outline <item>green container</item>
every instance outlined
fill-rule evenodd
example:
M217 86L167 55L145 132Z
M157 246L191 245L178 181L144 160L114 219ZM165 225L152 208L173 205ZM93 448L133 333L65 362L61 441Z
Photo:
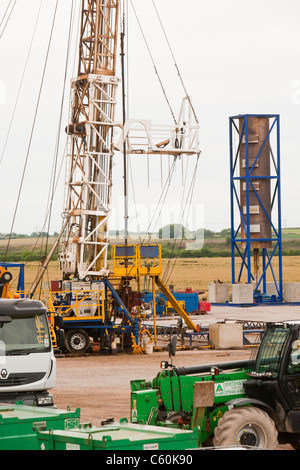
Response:
M66 431L55 430L46 432L44 431L39 433L40 445L40 449L49 450L103 450L107 451L124 450L149 450L153 451L168 450L184 450L197 448L198 429L196 427L194 431L177 430L155 426L128 424L127 420L121 420L121 422L115 425L77 429Z
M58 410L53 408L45 408L29 406L25 406L20 404L7 404L0 406L0 450L40 450L40 441L38 438L38 431L50 431L51 429L60 430L74 429L80 427L80 408L74 412Z

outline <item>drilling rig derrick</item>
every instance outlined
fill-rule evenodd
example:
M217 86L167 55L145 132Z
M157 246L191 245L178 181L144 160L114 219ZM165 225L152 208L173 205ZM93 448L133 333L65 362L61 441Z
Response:
M81 279L100 276L107 267L108 229L108 221L111 191L111 181L113 146L113 133L115 122L116 92L119 80L116 76L116 58L119 6L119 0L83 0L82 7L78 76L72 80L70 104L70 123L67 127L68 141L65 205L64 212L69 218L63 243L63 248L59 256L60 264L64 279L75 276Z
M115 152L123 152L124 169L126 166L126 154L138 153L172 155L176 158L184 155L199 154L198 143L198 125L189 97L184 98L178 122L174 127L153 128L150 121L136 120L126 120L124 101L124 63L122 62L122 79L117 78L116 69L120 0L82 0L78 74L71 82L69 123L66 129L68 139L67 146L64 217L62 246L59 258L62 281L59 289L52 288L49 297L49 308L63 317L67 349L71 352L84 352L89 348L91 338L100 345L100 349L111 348L118 341L121 350L129 346L133 352L140 352L141 334L141 321L140 308L141 304L140 277L147 276L152 279L153 297L153 317L155 317L155 286L165 290L173 306L178 313L195 332L196 327L160 280L161 270L161 250L159 245L128 245L126 236L124 245L112 247L112 258L113 272L109 271L107 262L109 241L108 228L111 200L113 156ZM115 120L117 88L120 81L123 86L123 121L120 125ZM142 128L144 133L142 146L133 134L136 121ZM124 30L121 34L121 56L124 60ZM134 293L130 285L131 280L136 280L139 290ZM117 141L117 130L121 135ZM127 200L126 190L123 199Z

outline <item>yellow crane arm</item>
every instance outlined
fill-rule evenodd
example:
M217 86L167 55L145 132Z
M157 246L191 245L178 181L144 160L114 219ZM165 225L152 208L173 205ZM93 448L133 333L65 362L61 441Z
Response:
M172 306L179 315L185 322L188 327L196 332L197 331L197 327L193 322L185 311L180 304L165 285L162 281L159 276L156 276L155 279L156 284L171 304Z

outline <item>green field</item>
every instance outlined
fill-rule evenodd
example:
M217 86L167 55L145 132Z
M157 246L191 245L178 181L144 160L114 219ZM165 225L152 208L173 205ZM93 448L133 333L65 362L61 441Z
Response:
M173 258L192 258L231 257L231 252L229 228L219 233L215 233L208 230L205 233L204 243L202 249L192 250L186 249L186 243L194 243L184 239L180 240L177 239L171 240L152 239L150 243L160 243L162 246L162 257L166 259ZM14 238L10 240L9 249L7 252L8 239L0 239L0 261L16 262L39 261L49 250L57 237L42 238L28 237L26 238ZM296 256L300 255L300 228L287 228L282 230L282 251L284 256ZM134 237L128 242L134 244L139 242L137 237ZM110 243L114 244L118 243L122 244L122 240L113 239Z
M177 291L187 288L203 291L202 298L208 300L208 287L209 283L217 280L231 284L231 258L215 258L200 258L182 259L172 260L171 264L168 260L164 259L162 265L162 279L168 285L172 283ZM284 282L300 282L300 256L290 257L283 257L283 278ZM45 272L41 286L49 285L51 280L57 280L61 279L61 273L59 269L59 265L57 261L51 261L46 272ZM39 262L31 262L25 264L25 289L29 290L38 271L39 267ZM17 274L17 270L11 269L13 276L12 290L16 289ZM277 269L276 260L274 260L274 269ZM39 296L40 287L36 292L36 296ZM147 286L141 285L142 290Z
M174 258L169 258L166 254L163 260L163 280L168 284L174 284L176 289L183 289L187 287L204 291L203 298L207 298L208 290L208 284L216 279L231 284L231 268L230 247L225 239L217 238L206 239L204 245L204 252L200 257L192 256L188 258L180 257L180 252L173 251ZM25 270L26 288L29 289L37 273L40 263L41 258L45 253L45 242L33 238L11 239L8 253L10 257L5 261L25 262ZM300 282L300 237L300 229L283 229L283 278L284 282ZM43 278L44 283L54 280L61 279L61 274L56 256L54 256ZM0 240L0 252L2 260L5 255L5 251L7 246L7 240ZM214 251L214 255L205 256L205 248ZM55 236L49 239L48 250L55 240ZM277 272L277 260L276 257L273 261L274 270ZM174 249L174 241L169 245ZM153 242L161 242L161 240L153 240ZM216 255L222 251L222 255ZM13 273L15 278L17 273ZM137 243L136 239L133 243Z

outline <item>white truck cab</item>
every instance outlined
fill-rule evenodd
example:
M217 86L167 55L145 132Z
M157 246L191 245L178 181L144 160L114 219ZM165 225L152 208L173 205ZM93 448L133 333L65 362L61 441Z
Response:
M55 386L56 374L56 360L54 355L46 308L41 301L29 299L4 299L0 298L0 403L14 403L21 400L24 405L53 406L53 396L47 391Z

